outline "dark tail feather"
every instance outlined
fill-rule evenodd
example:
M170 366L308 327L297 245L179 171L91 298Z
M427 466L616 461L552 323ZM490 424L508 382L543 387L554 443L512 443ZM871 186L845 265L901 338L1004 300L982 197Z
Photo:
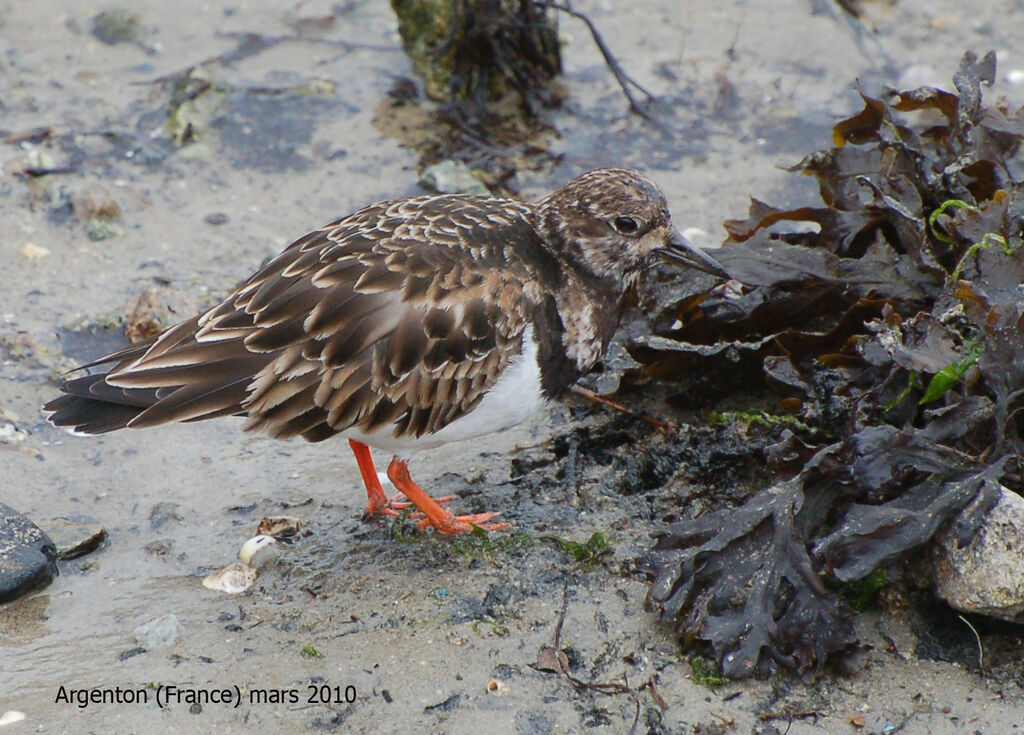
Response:
M144 409L140 407L113 403L72 395L63 395L45 404L44 409L53 413L48 419L54 426L71 428L78 432L86 434L100 434L123 428Z
M105 375L97 374L74 379L62 384L61 389L65 394L45 404L44 410L51 413L49 420L54 426L71 428L78 432L89 434L104 433L125 427L135 417L161 398L157 389L128 389L111 386L104 382Z

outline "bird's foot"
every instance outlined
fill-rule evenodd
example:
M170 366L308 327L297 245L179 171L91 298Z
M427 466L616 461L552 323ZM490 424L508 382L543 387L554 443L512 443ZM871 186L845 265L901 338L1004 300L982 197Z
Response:
M430 526L440 533L455 534L469 532L478 527L488 531L497 531L509 528L510 524L506 522L490 523L492 519L500 515L500 512L489 512L456 516L448 510L446 517L436 518L426 517L419 521L419 529L424 530Z
M378 502L377 498L372 498L364 509L363 520L369 520L378 517L397 517L404 511L414 506L403 493L399 492L390 497ZM454 501L454 496L449 495L433 499L439 504L446 504ZM422 513L417 511L411 517L418 520L425 517Z
M438 500L433 499L414 482L409 475L407 462L395 456L388 468L388 476L392 483L420 512L412 516L419 519L419 529L433 528L439 533L454 534L472 531L476 527L491 531L501 530L510 527L506 522L490 523L499 513L493 512L456 516L451 510L441 507ZM441 498L441 502L452 498Z

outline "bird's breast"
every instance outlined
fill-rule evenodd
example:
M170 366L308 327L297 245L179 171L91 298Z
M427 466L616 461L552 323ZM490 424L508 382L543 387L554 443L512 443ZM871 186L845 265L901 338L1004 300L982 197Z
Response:
M402 456L456 442L464 441L507 430L531 418L542 410L546 402L542 389L537 343L533 337L533 328L528 325L523 334L523 345L519 354L513 357L494 385L480 400L473 410L448 424L438 431L420 436L395 436L387 429L371 434L364 434L353 427L341 432L341 436L359 441L373 447Z

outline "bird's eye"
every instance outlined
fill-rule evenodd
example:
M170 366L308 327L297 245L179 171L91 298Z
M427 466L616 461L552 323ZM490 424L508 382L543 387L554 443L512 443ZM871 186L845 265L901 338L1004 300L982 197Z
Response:
M639 224L634 218L627 216L618 216L611 221L612 228L621 235L633 235L637 233L639 229Z

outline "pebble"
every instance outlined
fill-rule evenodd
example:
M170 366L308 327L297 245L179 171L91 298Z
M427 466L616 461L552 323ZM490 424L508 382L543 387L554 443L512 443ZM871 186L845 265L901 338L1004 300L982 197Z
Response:
M134 632L135 639L140 646L148 650L153 650L169 646L181 639L181 629L176 615L172 613L161 618L156 619L136 628Z
M47 248L28 241L19 250L20 254L27 259L33 261L39 260L51 254L51 251Z
M109 220L117 220L120 215L120 207L106 189L97 183L86 183L75 191L71 196L72 210L79 219L85 222L97 217L103 217Z
M56 518L51 520L41 521L38 525L54 542L60 559L74 559L96 550L107 536L107 532L99 523L73 522L63 518Z
M217 226L225 224L229 222L229 218L227 214L220 212L207 214L203 219L204 222L211 225Z
M452 193L485 196L489 196L489 192L482 182L474 175L468 165L460 161L446 159L425 169L421 174L419 180L424 187L440 193Z
M124 234L124 230L116 223L104 217L96 217L87 221L85 229L87 237L93 241L99 241L118 237Z
M166 501L155 504L152 508L149 516L151 528L155 530L159 529L170 521L181 522L185 521L179 510L181 506L177 503Z
M93 35L105 44L110 45L138 40L142 34L139 16L126 9L120 8L112 8L103 11L94 16L92 30Z
M1004 488L995 506L990 510L976 534L966 546L960 548L952 531L944 530L936 534L933 559L936 594L957 610L984 615L1014 622L1024 622L1024 498L1012 491Z
M57 573L56 561L57 553L53 542L43 531L25 516L5 504L0 503L0 603L10 602L31 591L49 584Z
M29 437L29 433L19 428L12 422L0 422L0 444L15 445L19 444L25 441Z

